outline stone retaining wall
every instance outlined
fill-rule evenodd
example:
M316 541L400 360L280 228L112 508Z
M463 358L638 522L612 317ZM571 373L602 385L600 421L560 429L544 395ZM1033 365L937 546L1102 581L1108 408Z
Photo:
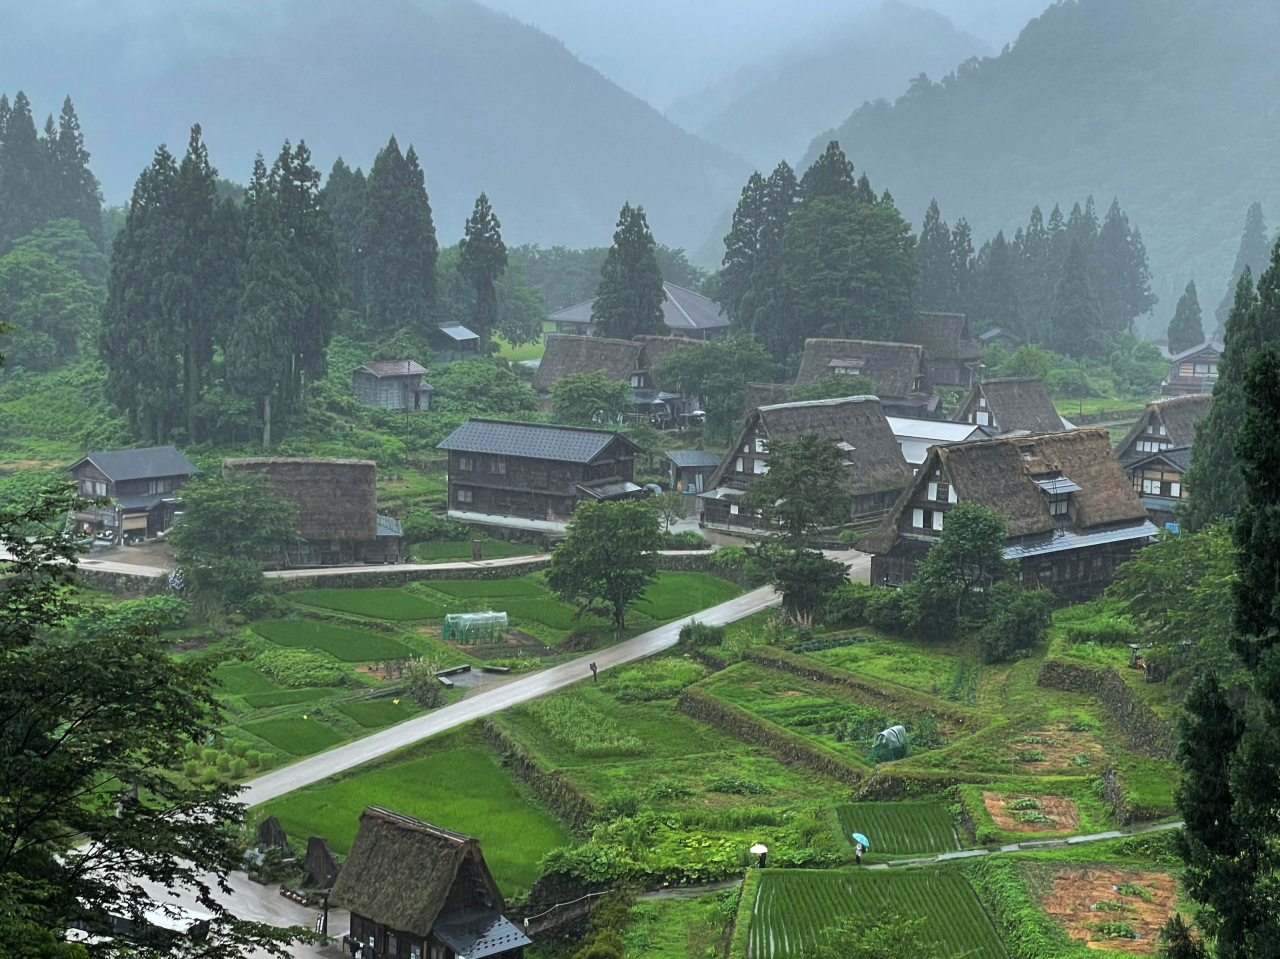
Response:
M167 576L152 578L129 574L111 572L80 566L77 572L77 579L84 586L126 598L159 595L169 589Z
M412 568L376 573L363 571L339 574L308 575L285 579L272 577L266 580L267 588L274 592L282 593L300 589L337 588L399 587L417 581L435 579L471 579L484 580L516 578L547 568L549 559L504 566L484 567L440 568L427 564Z
M483 721L481 731L484 740L501 758L504 766L514 778L528 786L536 798L572 827L579 830L585 829L595 814L595 808L589 797L566 779L563 771L546 768L523 744L516 741L502 725L490 718Z
M1047 688L1095 696L1106 708L1114 724L1129 737L1135 749L1154 758L1172 759L1176 739L1175 733L1129 686L1115 668L1099 669L1058 660L1046 660L1037 676L1037 685Z

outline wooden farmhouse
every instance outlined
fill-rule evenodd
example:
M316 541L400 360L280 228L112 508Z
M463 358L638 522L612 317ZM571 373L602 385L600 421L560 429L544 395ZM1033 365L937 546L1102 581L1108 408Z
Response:
M930 416L937 407L938 399L932 395L924 364L924 350L915 344L873 341L812 338L806 340L796 385L804 385L830 375L861 375L875 382L875 392L887 412L896 415Z
M853 527L870 527L881 519L910 480L911 471L885 417L880 400L874 396L853 396L844 398L789 403L763 407L750 412L740 434L707 482L708 489L698 497L702 505L701 526L746 536L769 530L762 517L740 500L756 479L767 472L770 441L789 441L809 432L836 443L843 456L851 505Z
M480 335L460 323L452 322L441 324L428 332L429 343L435 351L435 363L447 363L470 360L479 356Z
M115 543L153 538L168 530L179 507L176 491L197 471L195 466L172 445L150 448L92 452L67 468L76 485L78 494L87 499L109 499L109 504L86 506L75 511L73 519L81 531Z
M1175 355L1170 360L1170 373L1161 386L1161 393L1166 396L1179 396L1202 393L1211 393L1216 380L1223 347L1221 343L1211 340Z
M628 383L637 418L646 418L658 428L667 429L682 425L699 406L700 398L683 396L678 390L662 388L654 371L674 350L700 346L702 341L679 337L639 336L631 340L579 336L567 334L548 334L545 339L546 347L533 380L542 410L549 409L551 388L560 380L570 375L599 372L611 381Z
M707 482L720 464L721 457L713 452L704 450L674 450L666 452L666 458L670 466L671 476L671 489L681 492L692 494L704 492Z
M352 389L357 398L365 405L376 406L398 412L429 409L432 387L423 380L426 369L413 360L373 361L363 364L352 371Z
M223 476L236 472L250 472L266 476L272 491L297 505L298 538L282 544L280 559L286 567L306 567L398 563L402 527L398 520L377 514L376 465L373 461L339 459L270 457L222 460Z
M986 440L932 448L919 471L877 530L857 542L856 549L872 554L871 584L893 587L914 579L916 566L942 534L946 514L958 501L972 502L995 509L1007 519L1009 536L1004 557L1019 561L1021 582L1028 587L1039 585L1071 598L1095 595L1112 580L1115 568L1156 535L1156 529L1112 452L1108 433L1100 427L1036 435L1008 435Z
M563 537L569 517L580 501L631 499L642 496L642 489L633 482L636 445L619 434L608 430L470 418L437 446L448 453L448 515L452 520Z
M1148 403L1143 415L1114 451L1154 522L1161 526L1175 522L1174 507L1188 496L1182 479L1189 465L1195 423L1208 412L1212 399L1212 394L1189 394Z
M1021 339L1011 332L998 327L995 327L981 334L977 338L979 346L985 349L987 346L998 345L1007 352L1011 353L1017 350L1022 344Z
M1054 432L1069 428L1057 411L1041 379L1035 378L1008 378L975 382L967 395L951 416L953 422L988 427L996 434L1023 431L1033 433Z
M704 340L721 338L728 333L730 322L719 303L692 291L664 281L663 322L669 335ZM592 315L593 299L550 314L545 319L554 326L554 332L575 335L593 335L596 330Z
M381 959L519 959L532 940L502 915L506 904L486 864L477 839L371 804L361 813L359 830L330 894L329 904L350 911L350 928L343 941L344 951Z
M923 348L925 374L930 387L948 385L969 387L979 376L983 348L970 334L967 316L957 313L921 312L915 314L903 323L898 332L898 340L905 343L918 344Z

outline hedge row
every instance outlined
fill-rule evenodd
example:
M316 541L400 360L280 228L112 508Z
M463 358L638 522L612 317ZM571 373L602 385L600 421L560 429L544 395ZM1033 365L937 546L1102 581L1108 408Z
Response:
M509 731L491 717L481 723L481 733L488 746L501 756L504 764L513 777L528 786L534 796L564 821L576 829L585 829L595 813L595 808L588 796L567 780L563 771L550 769L543 764L533 752L513 737Z
M744 742L764 746L784 761L798 763L851 785L858 785L865 775L864 771L846 760L820 749L806 739L736 706L721 701L697 685L686 688L681 694L676 704L681 711Z

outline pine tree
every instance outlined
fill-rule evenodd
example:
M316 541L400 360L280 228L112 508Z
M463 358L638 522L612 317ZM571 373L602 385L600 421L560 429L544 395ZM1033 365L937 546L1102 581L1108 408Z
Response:
M987 242L979 253L974 268L975 305L971 307L971 322L977 323L975 332L997 327L1021 335L1024 329L1019 310L1013 251L1000 230L995 238Z
M868 177L864 171L858 181L856 195L858 200L864 203L869 204L876 202L876 197ZM886 189L885 198L885 202L892 206L892 198Z
M959 311L951 230L942 217L935 197L926 212L916 248L919 273L919 304L922 310L944 312Z
M487 354L492 348L492 334L498 324L498 305L495 284L508 265L507 250L501 236L499 220L492 210L486 194L482 192L476 201L472 215L465 224L464 237L460 244L459 272L472 284L475 292L474 331L479 335L481 352Z
M765 212L766 186L765 178L756 170L743 188L739 202L734 212L730 232L724 238L725 251L718 279L718 297L731 321L739 325L742 321L742 304L750 289L751 278L758 253Z
M1250 269L1254 276L1261 276L1266 267L1269 252L1263 208L1261 202L1253 202L1247 211L1244 229L1233 268L1231 279L1215 312L1218 330L1223 328L1233 305L1236 287L1240 277L1246 268Z
M956 221L951 234L951 268L955 291L955 311L966 312L971 308L973 295L973 265L974 251L971 228L966 218L962 217Z
M1128 219L1119 206L1118 199L1114 199L1098 235L1096 249L1097 287L1103 315L1103 328L1114 333L1126 333L1131 331L1134 318L1149 311L1155 304L1156 298L1150 288L1150 275L1140 234L1130 228Z
M435 303L438 245L423 174L413 147L402 155L394 135L376 157L367 182L367 207L362 244L366 267L364 280L366 299L366 318L375 331L386 336L401 328L424 333L429 323Z
M1170 322L1167 333L1169 351L1174 354L1181 353L1204 342L1204 335L1201 312L1194 280L1190 280L1177 304L1174 315Z
M101 249L103 244L101 213L102 196L98 181L89 169L90 154L85 147L83 135L71 98L67 96L61 109L56 140L52 144L50 219L68 218L77 220L94 243Z
M47 154L40 141L32 115L30 103L24 92L18 91L6 119L3 145L0 149L0 256L9 251L13 240L26 235L50 219L45 200L47 189Z
M173 155L162 145L135 185L124 227L113 245L107 302L103 310L99 351L108 371L106 393L109 399L128 414L132 431L143 441L161 444L169 442L171 428L177 424L180 412L175 401L181 394L175 357L183 354L180 332L168 317L167 289L174 251L180 242L180 229L173 212L176 202L178 167Z
M662 278L654 253L655 244L642 207L624 203L602 272L596 298L592 306L592 320L601 336L624 339L644 334L659 334L663 332L663 306L665 295Z
M1055 286L1050 318L1050 342L1053 349L1061 353L1078 356L1085 352L1096 352L1100 347L1101 313L1096 296L1089 280L1087 254L1079 240L1072 240L1063 269L1062 277Z
M819 197L856 197L858 193L858 184L854 177L854 166L847 158L837 141L831 140L823 152L805 172L800 182L799 193L802 201L807 202ZM872 193L870 203L876 199Z
M783 342L787 339L783 330L787 322L779 287L779 279L787 224L797 206L799 188L794 172L786 162L782 160L765 182L762 223L759 234L758 252L752 270L749 290L741 306L742 324L761 341L777 360L785 357Z
M364 289L364 268L362 224L366 215L366 179L359 167L353 172L340 156L334 163L321 194L322 199L334 232L340 270L348 295L347 303L353 308L363 312L366 308Z

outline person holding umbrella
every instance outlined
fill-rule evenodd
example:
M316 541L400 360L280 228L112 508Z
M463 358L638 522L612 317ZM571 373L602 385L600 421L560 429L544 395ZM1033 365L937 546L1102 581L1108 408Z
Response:
M855 862L856 865L860 865L862 856L865 851L869 850L870 844L866 836L860 833L855 832L850 836L854 840Z

